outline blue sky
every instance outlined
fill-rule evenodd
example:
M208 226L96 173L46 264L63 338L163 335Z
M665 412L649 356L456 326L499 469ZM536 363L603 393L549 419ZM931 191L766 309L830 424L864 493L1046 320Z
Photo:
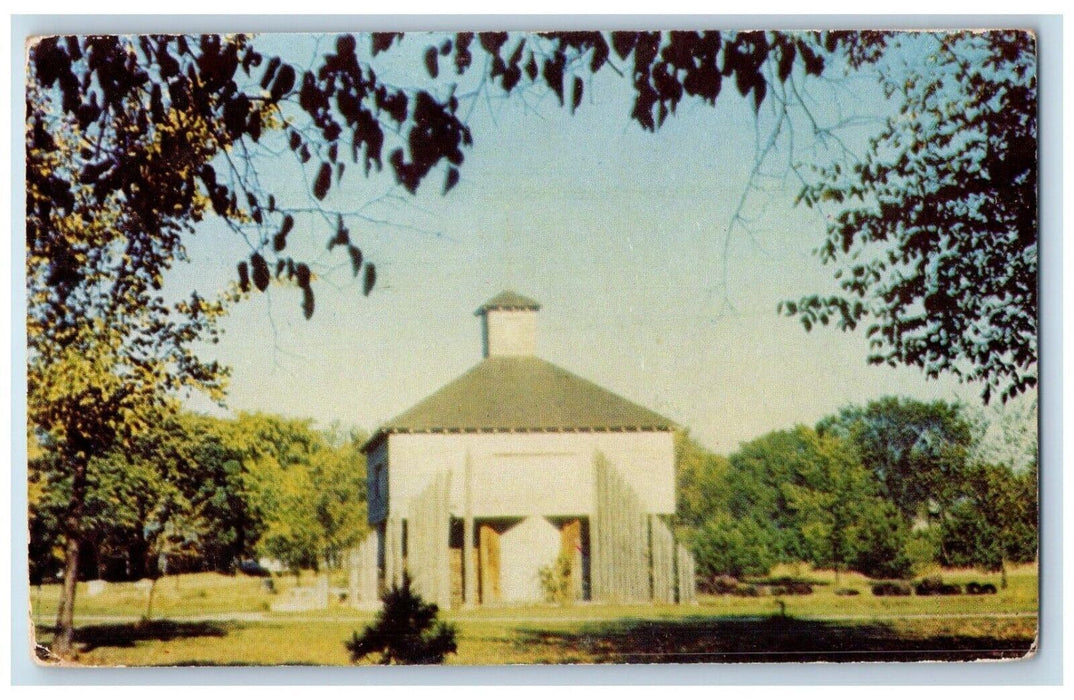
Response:
M367 299L343 256L324 252L330 224L311 216L298 222L289 246L318 262L317 310L311 322L302 319L297 290L274 287L242 303L229 315L221 344L203 351L233 367L229 409L275 412L372 429L480 361L479 323L472 313L484 300L509 287L543 303L538 322L538 354L681 423L706 446L724 453L770 430L813 422L840 407L890 394L978 403L979 389L946 379L928 382L917 369L867 366L864 336L824 328L806 334L796 320L776 316L777 301L836 289L830 273L810 252L823 238L825 213L792 206L798 185L786 163L826 157L800 118L794 123L795 151L782 137L751 181L757 150L774 122L766 104L759 116L729 86L715 108L689 101L654 135L627 119L631 102L623 81L604 75L587 83L583 105L573 117L545 90L532 90L522 99L477 99L469 118L476 144L467 152L459 186L442 198L442 172L433 173L415 198L392 186L388 175L367 180L351 177L326 200L324 206L363 214L348 221L352 239L378 267L378 285ZM864 125L841 130L847 144L857 149L889 108L868 78L814 82L808 94L815 117L827 123L860 116ZM189 247L194 264L176 269L173 288L211 292L231 280L245 244L210 223ZM377 71L403 85L425 85L425 72L407 51L421 52L429 38L409 34L401 52ZM302 171L285 149L283 158L262 160L258 170L268 186L305 198ZM318 48L315 37L264 38L265 49L282 50L304 64ZM731 223L745 192L744 225ZM189 405L207 411L209 403L196 398Z

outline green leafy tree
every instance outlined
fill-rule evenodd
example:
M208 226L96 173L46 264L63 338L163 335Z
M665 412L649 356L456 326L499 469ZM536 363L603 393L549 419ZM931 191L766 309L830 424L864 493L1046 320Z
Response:
M1036 469L1028 469L1016 474L1009 467L989 464L974 464L968 471L960 489L960 495L941 527L943 543L943 564L951 566L971 566L1005 573L1007 562L1030 562L1036 560L1038 549L1038 507Z
M855 533L855 539L850 562L850 568L873 578L904 578L913 572L915 564L921 563L915 559L917 543L914 539L914 534L894 505L882 498L865 498Z
M198 553L206 569L230 573L239 561L252 555L264 526L254 509L250 481L245 471L243 461L245 454L234 437L233 421L184 413L180 417L185 443L184 464L176 476L179 487L199 514L203 529L199 536Z
M683 431L675 435L675 452L677 501L675 519L678 528L684 532L694 531L715 514L727 512L729 486L727 482L729 463L725 457L711 453L690 437L687 432Z
M365 456L360 449L367 436L359 431L343 431L336 425L326 431L320 431L325 446L313 454L309 467L311 481L314 486L314 513L323 537L321 549L323 559L332 566L341 566L344 552L361 541L369 532L367 512L367 489Z
M188 299L167 305L158 293L162 273L180 253L170 241L174 231L167 226L146 237L143 219L116 192L101 199L83 182L59 195L49 179L65 170L69 161L91 139L73 119L49 127L32 116L27 128L28 213L27 226L27 408L30 425L40 434L44 447L55 455L59 481L66 482L69 496L58 522L64 538L64 579L57 620L54 653L67 656L72 650L74 592L85 519L91 461L130 444L132 440L175 410L175 396L190 390L203 390L218 398L226 375L218 365L200 361L189 349L196 340L215 338L216 321L225 308L222 301L208 301L195 293ZM38 94L37 105L49 99Z
M744 444L729 457L730 469L727 480L730 485L728 497L730 514L733 519L750 519L770 533L769 539L779 561L800 561L806 559L807 554L800 537L792 525L787 491L783 486L795 483L804 466L801 441L794 431L775 431Z
M821 420L816 427L821 434L842 437L854 445L863 464L875 474L881 486L881 495L892 502L912 525L917 518L941 518L949 507L962 480L973 441L973 430L960 405L942 401L924 402L912 399L885 397L861 407L845 407L839 414Z
M697 562L699 575L708 578L724 575L740 578L747 576L765 575L778 560L778 551L772 540L772 534L770 530L760 525L752 518L733 518L722 512L718 512L705 521L693 535L690 543Z
M212 509L218 494L207 489L220 465L203 460L204 434L192 429L223 422L184 413L151 427L122 448L92 459L88 465L80 563L87 574L101 578L131 580L158 576L162 563L172 571L187 567L228 570L231 559L222 559L220 552L234 544L222 518ZM70 501L71 480L51 452L30 461L31 483L40 484L40 496L31 503L31 519L54 521ZM31 566L55 571L46 552L54 549L63 537L55 527L41 529L31 540Z
M796 462L796 478L782 486L792 529L799 533L808 560L818 566L833 567L837 572L848 567L869 575L904 572L909 563L901 554L909 529L900 528L896 510L876 495L878 486L872 474L861 465L858 455L841 440L824 436L800 427L796 432L801 460Z
M836 437L822 435L802 425L793 430L774 432L745 444L730 457L730 523L751 522L749 542L770 547L776 561L809 561L815 565L840 569L853 568L869 575L887 575L905 570L910 563L903 553L910 529L899 520L896 509L878 495L879 485L873 474L863 466L853 446ZM722 524L717 520L711 527L718 528Z
M372 625L366 626L361 635L354 633L351 640L344 642L354 663L372 655L378 655L378 663L385 665L394 664L441 664L448 654L457 652L456 631L453 625L437 621L438 606L424 601L420 596L412 591L409 577L405 572L401 585L393 585L382 597L383 607L378 613Z
M243 455L243 489L247 496L249 509L259 526L255 548L259 553L279 560L295 572L305 568L319 569L322 564L338 563L344 551L358 542L369 531L366 521L364 456L360 454L361 435L356 433L343 436L337 428L324 433L313 428L310 421L286 419L264 414L241 414L234 424L231 438Z

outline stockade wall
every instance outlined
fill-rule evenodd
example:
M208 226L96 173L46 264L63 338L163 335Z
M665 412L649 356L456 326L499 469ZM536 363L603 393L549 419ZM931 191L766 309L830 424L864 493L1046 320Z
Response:
M696 599L695 566L693 555L676 541L668 525L657 516L645 513L641 500L630 486L603 455L598 454L594 461L595 501L591 525L591 588L593 601L624 602L653 601L663 603L693 603Z
M411 500L408 513L406 540L407 544L406 561L414 590L428 601L433 602L445 609L451 608L451 575L449 541L450 537L450 514L449 509L450 475L447 471L436 475L428 486L416 497Z
M651 516L651 543L653 598L654 602L665 603L676 603L676 571L675 567L676 545L673 534L666 524L658 516Z
M692 604L696 602L696 564L693 554L681 544L677 546L678 602L682 604Z
M603 455L597 454L594 463L595 485L595 501L592 522L591 547L592 551L591 576L591 590L593 600L612 602L646 601L651 599L649 573L648 518L638 497Z
M357 607L376 602L378 598L377 536L373 532L350 552L348 597L351 605Z

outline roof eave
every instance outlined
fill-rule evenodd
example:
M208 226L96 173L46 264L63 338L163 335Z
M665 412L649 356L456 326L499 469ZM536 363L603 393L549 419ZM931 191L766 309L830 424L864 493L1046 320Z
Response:
M392 434L411 435L502 434L535 433L539 434L556 433L631 433L654 432L673 432L681 428L675 423L649 425L647 426L604 426L570 427L555 426L541 427L481 427L419 428L393 427L381 428L359 448L362 453L369 454Z

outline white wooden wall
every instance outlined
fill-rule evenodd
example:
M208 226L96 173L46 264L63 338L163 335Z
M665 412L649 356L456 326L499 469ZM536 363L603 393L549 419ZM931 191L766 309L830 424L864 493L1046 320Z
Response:
M561 550L561 536L559 530L542 516L528 517L505 531L500 537L500 595L503 602L544 602L545 592L541 584L539 572L542 567L553 565Z
M390 517L407 518L407 506L440 472L451 472L450 510L458 517L465 509L465 475L468 452L472 477L472 514L474 518L589 515L594 499L592 472L593 454L604 454L636 495L643 512L669 514L675 511L674 451L672 433L665 431L650 432L592 433L394 434L368 456L371 477L377 463L385 462L386 486L376 485L387 500L380 504L371 494L369 510L371 524Z

